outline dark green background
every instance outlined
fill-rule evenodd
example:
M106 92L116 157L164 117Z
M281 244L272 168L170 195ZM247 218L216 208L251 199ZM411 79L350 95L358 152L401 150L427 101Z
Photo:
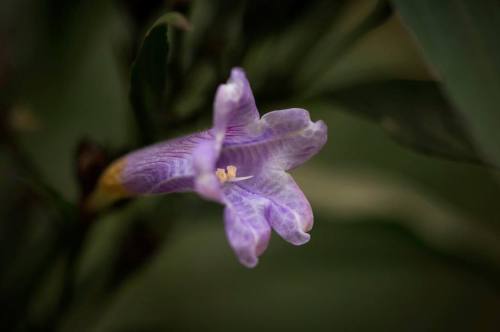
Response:
M119 1L4 0L0 6L0 331L359 331L497 331L500 325L500 188L498 184L500 157L500 47L497 36L500 25L500 5L494 1L325 1ZM114 158L143 145L210 126L212 98L217 85L225 81L233 65L246 69L261 114L279 108L298 107L309 109L313 120L323 119L329 127L329 141L319 155L292 173L313 206L316 221L309 244L294 248L275 235L256 269L246 269L238 263L225 239L221 207L188 193L124 201L96 216L88 216L80 207L104 166Z

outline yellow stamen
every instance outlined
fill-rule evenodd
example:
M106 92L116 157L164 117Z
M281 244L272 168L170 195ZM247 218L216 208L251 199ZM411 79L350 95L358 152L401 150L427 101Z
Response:
M237 171L237 167L233 165L230 165L226 167L227 171L227 174L228 180L232 180L232 179L236 178Z
M221 183L225 183L228 179L228 177L225 170L221 168L218 168L216 171L216 175Z
M233 165L226 166L226 170L222 168L218 168L216 171L216 175L221 183L224 183L228 181L238 180L237 176L236 178L237 172L237 167Z

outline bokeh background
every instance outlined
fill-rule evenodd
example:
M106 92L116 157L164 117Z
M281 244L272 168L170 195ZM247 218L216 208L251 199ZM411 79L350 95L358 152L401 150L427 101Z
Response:
M492 0L403 1L347 0L276 1L212 0L145 1L133 0L2 0L0 10L0 331L497 331L500 327L500 72L500 3ZM221 207L188 193L125 200L93 216L81 208L107 163L134 148L210 126L214 91L236 64L247 71L261 114L279 108L300 107L308 109L314 120L322 119L329 125L329 141L319 155L292 173L313 206L316 220L310 243L294 248L275 235L256 269L247 269L240 265L225 240Z

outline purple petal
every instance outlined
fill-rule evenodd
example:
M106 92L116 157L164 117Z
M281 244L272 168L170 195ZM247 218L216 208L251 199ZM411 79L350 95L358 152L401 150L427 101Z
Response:
M136 194L152 194L194 190L204 197L213 200L220 201L220 185L215 175L215 169L225 135L231 136L238 135L238 126L243 126L259 119L259 117L249 83L241 69L236 68L231 71L231 75L227 83L220 86L217 92L214 104L214 126L212 130L153 145L129 154L125 158L125 166L120 176L120 180L127 191Z
M308 111L301 109L287 109L267 113L255 124L247 128L246 136L240 136L238 141L226 140L223 146L221 156L218 162L219 167L226 165L234 165L238 168L240 176L254 175L260 172L263 167L287 170L294 168L305 162L320 150L327 141L327 128L323 121L311 122Z
M327 140L327 125L322 121L312 122L308 111L303 109L295 108L275 111L265 114L261 120L265 125L268 135L280 141L282 146L276 150L277 156L275 162L279 163L283 169L288 170L296 167L304 163L317 153L323 147Z
M212 135L208 131L199 133L159 143L139 150L129 154L124 157L124 166L119 177L121 183L127 191L136 194L150 194L176 192L193 190L194 185L193 181L194 173L192 155L195 148L201 143L212 139Z
M221 137L227 134L236 133L242 128L249 124L253 123L259 119L259 115L251 89L248 81L243 70L239 68L232 69L230 77L226 84L220 85L216 93L214 104L214 129L216 137Z
M275 170L268 170L248 180L235 183L234 184L257 196L267 199L270 203L267 212L267 217L268 221L272 227L282 238L295 245L300 245L309 241L310 236L307 232L313 227L313 215L311 207L307 199L293 179L291 175L283 171Z
M217 202L221 202L221 185L215 174L215 166L220 153L220 148L213 139L202 142L193 152L193 159L195 175L194 185L196 192L206 199L217 201Z
M271 229L266 219L265 213L269 204L268 200L262 198L243 189L243 188L229 184L224 186L225 218L225 225L227 237L230 244L242 264L248 267L253 267L257 265L259 256L264 252L267 247L270 237Z
M193 154L195 169L195 190L202 196L208 199L221 202L220 184L215 174L216 164L220 154L222 145L225 139L245 134L243 128L248 124L257 121L259 116L249 84L244 73L241 69L236 68L231 71L231 75L227 83L220 85L217 91L214 103L214 128L210 131L214 134L214 139L205 141L197 147Z

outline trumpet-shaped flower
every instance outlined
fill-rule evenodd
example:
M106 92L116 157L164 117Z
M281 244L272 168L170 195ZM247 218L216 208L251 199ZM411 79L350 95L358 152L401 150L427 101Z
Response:
M288 171L304 163L320 150L327 140L327 128L323 121L312 122L306 110L295 108L273 111L260 118L249 83L242 69L234 68L228 82L219 86L215 95L213 127L209 130L156 144L128 154L112 164L100 179L100 188L122 195L142 195L194 191L203 197L225 205L224 216L226 233L229 243L243 265L254 268L268 244L272 229L287 241L295 245L302 245L310 240L309 232L313 224L313 215L310 204Z

